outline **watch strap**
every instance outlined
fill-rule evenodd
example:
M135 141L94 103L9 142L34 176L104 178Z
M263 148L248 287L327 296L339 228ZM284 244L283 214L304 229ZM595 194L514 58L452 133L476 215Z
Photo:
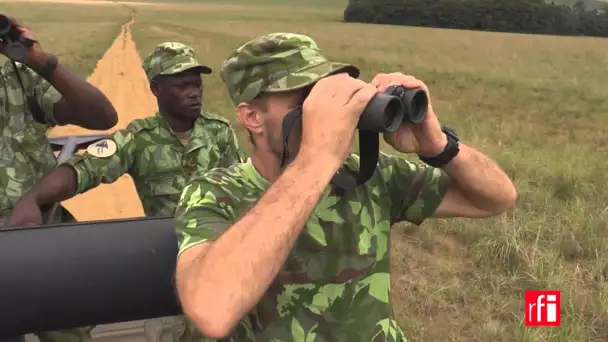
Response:
M44 67L40 70L38 72L39 75L48 80L53 71L55 70L58 64L58 58L54 55L49 53L48 57L47 62Z
M439 155L432 157L425 157L419 156L420 160L429 165L435 167L440 168L448 164L459 152L459 139L455 132L450 128L444 125L441 125L442 131L446 134L447 138L447 143L443 151Z

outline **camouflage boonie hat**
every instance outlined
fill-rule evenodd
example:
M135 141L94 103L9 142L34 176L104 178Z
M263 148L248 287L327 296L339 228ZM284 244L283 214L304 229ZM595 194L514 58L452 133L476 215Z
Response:
M149 81L158 75L170 75L179 73L192 68L197 68L202 74L211 74L213 70L209 67L201 64L196 60L193 47L177 42L165 42L156 46L154 50L148 54L142 63L143 68Z
M267 35L254 38L237 49L223 62L220 74L227 88L230 97L235 106L242 102L250 101L262 92L279 92L301 88L312 84L329 75L340 72L347 72L353 77L357 78L360 72L358 68L353 65L331 61L323 54L315 42L309 36L292 33L272 33Z

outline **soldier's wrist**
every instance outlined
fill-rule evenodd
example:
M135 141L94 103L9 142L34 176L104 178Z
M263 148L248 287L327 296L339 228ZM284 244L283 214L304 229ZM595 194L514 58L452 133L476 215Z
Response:
M43 77L47 79L50 78L50 74L55 70L58 65L58 60L55 55L43 52L32 56L26 61L26 65Z
M22 203L24 203L33 204L39 207L41 206L38 198L37 193L34 188L32 189L31 189L27 192L18 200L17 204Z

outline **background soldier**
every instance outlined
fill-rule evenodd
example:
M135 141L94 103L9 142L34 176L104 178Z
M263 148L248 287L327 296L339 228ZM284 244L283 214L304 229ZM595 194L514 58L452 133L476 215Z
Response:
M213 70L197 62L192 47L176 42L166 42L158 45L143 61L143 67L150 82L150 89L156 97L159 110L154 116L132 121L127 127L90 146L83 155L74 155L45 177L17 202L6 226L36 224L41 224L41 214L39 206L66 200L78 194L83 193L103 183L112 183L125 173L129 174L133 179L146 216L172 216L185 185L190 178L203 173L214 167L228 167L243 160L236 135L227 120L202 110L202 74L210 74ZM175 325L182 327L183 317L175 317Z
M105 95L94 86L71 73L67 68L60 64L55 56L44 51L37 42L29 50L23 64L9 60L0 70L0 227L11 213L17 200L44 175L56 168L56 159L46 135L53 126L71 124L94 130L104 130L112 128L117 122L117 113ZM48 218L52 222L57 222L73 220L69 212L60 206L56 216ZM15 22L23 37L34 39L29 30ZM6 54L5 48L0 42L0 52ZM48 209L45 205L43 212L47 213Z
M54 55L44 51L37 41L29 49L23 63L9 60L0 70L0 227L5 223L20 197L40 180L42 176L52 171L58 162L46 137L51 127L71 124L94 130L104 130L112 128L118 121L117 112L104 94L88 82L76 76L60 63ZM62 205L56 204L57 210L50 210L53 205L44 205L38 211L41 224L43 213L46 218L45 223L52 223L74 221L73 217ZM69 341L79 331L59 331L53 333L58 341ZM24 38L34 39L29 30L12 19L13 23ZM0 42L0 51L4 56L8 53L5 46ZM38 335L42 341L54 341L47 336ZM5 339L0 338L1 341L19 341L21 337Z
M209 113L202 109L202 74L210 74L212 70L196 61L193 48L180 43L168 42L159 44L144 60L142 64L150 82L150 89L156 97L159 110L156 115L132 121L127 127L90 146L83 155L74 155L45 177L30 191L19 200L7 225L40 224L40 212L38 206L65 200L91 189L103 183L112 183L124 174L129 174L133 179L146 216L172 216L184 186L193 175L201 174L214 167L227 167L243 159L235 133L226 119Z

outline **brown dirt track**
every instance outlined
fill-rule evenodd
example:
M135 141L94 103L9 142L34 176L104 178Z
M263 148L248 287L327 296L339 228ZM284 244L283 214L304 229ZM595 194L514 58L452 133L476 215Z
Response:
M141 61L132 38L130 26L135 22L133 18L129 23L125 24L111 46L98 63L95 70L87 80L98 87L110 100L118 111L119 121L112 129L104 133L108 133L127 126L134 119L153 115L157 109L156 101L149 89L145 74L141 68ZM65 207L72 212L78 221L98 220L144 216L143 210L130 175L124 175L112 184L103 184L98 187L64 202ZM99 134L105 132L87 130L74 126L66 126L53 129L51 136L83 134ZM96 3L117 4L112 2L96 1L82 1L82 3ZM69 0L59 0L64 3ZM78 2L72 0L68 2Z

